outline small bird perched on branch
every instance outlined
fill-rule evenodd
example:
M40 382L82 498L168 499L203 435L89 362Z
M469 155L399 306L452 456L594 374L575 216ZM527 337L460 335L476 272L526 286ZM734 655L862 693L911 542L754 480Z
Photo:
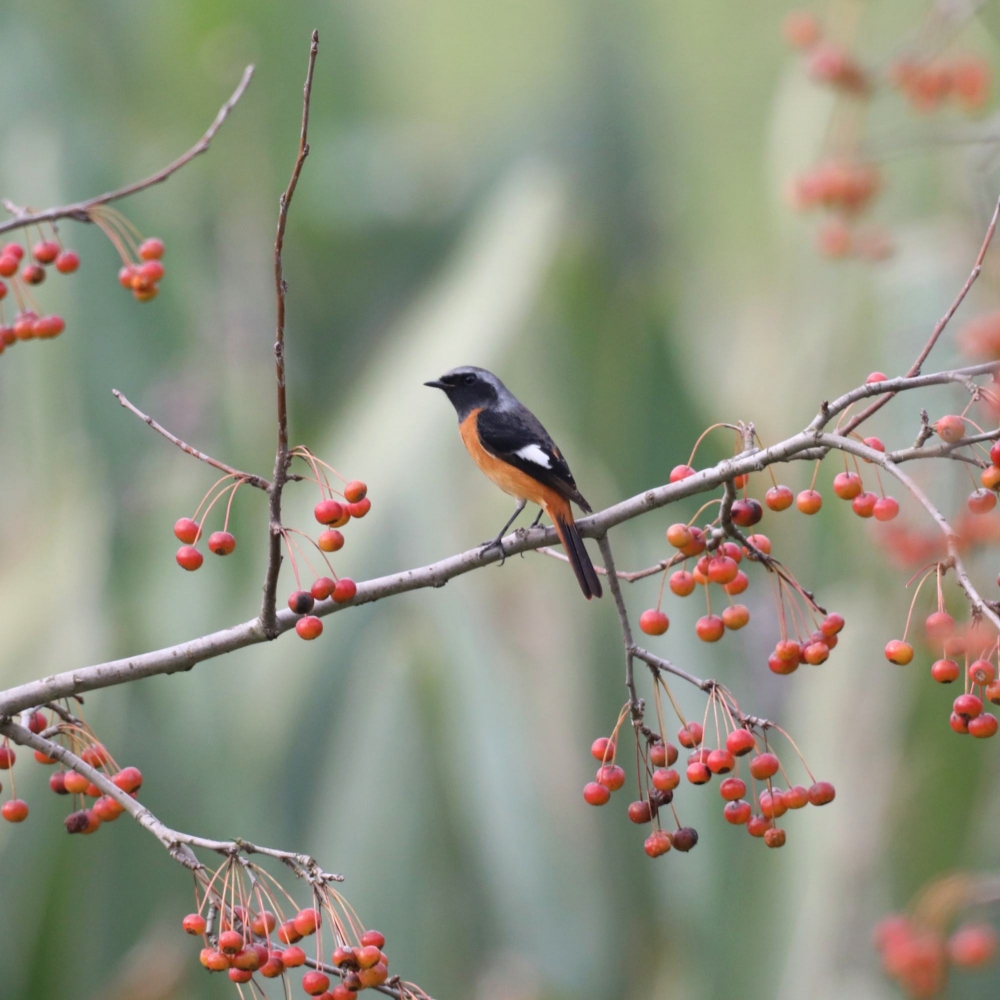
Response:
M562 454L538 419L514 397L497 376L481 368L466 366L454 369L424 385L443 390L456 410L463 443L479 467L493 482L517 501L514 513L495 538L486 543L485 548L502 547L501 539L529 501L543 508L534 521L537 525L544 511L552 521L586 598L602 597L602 587L575 523L570 500L589 513L592 509L580 492Z

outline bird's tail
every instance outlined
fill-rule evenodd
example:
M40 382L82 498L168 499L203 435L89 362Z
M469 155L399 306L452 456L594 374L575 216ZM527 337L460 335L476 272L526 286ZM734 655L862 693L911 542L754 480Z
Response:
M552 520L564 549L585 597L589 600L593 597L602 597L602 588L600 582L580 534L575 524L569 502L560 497L560 503L549 505L547 512Z

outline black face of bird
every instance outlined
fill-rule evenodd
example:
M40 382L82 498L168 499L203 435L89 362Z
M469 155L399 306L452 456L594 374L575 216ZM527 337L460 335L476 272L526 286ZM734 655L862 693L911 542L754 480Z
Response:
M486 370L473 367L460 367L447 372L438 379L423 383L427 386L443 390L455 408L461 421L473 410L487 407L497 402L504 385L496 377Z

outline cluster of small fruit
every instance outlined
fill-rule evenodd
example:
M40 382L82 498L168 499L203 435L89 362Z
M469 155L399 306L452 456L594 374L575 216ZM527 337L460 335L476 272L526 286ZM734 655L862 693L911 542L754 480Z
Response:
M997 933L989 923L967 921L948 934L936 925L937 921L925 923L914 917L898 914L882 920L874 931L874 942L881 959L883 970L911 997L928 998L943 994L946 988L950 969L978 969L993 963L997 953Z
M111 205L94 205L88 212L89 219L101 229L118 252L122 262L118 275L119 284L132 292L134 298L140 302L150 301L158 295L159 283L166 273L162 260L165 250L164 242L157 237L144 238L135 225L122 213Z
M767 744L766 731L762 743L750 728L739 724L730 702L730 695L718 686L711 690L706 716L714 706L732 727L723 739L718 732L715 750L704 747L704 725L683 721L677 737L680 746L690 751L684 775L691 785L707 785L714 776L724 776L719 789L725 804L722 814L729 824L745 826L752 837L761 838L769 848L784 846L787 832L774 823L789 810L828 804L836 795L830 782L815 781L803 759L802 763L811 780L811 786L792 785L780 761ZM658 827L646 838L645 851L651 857L658 857L673 847L686 852L698 842L697 831L681 826L673 804L674 794L681 782L680 772L673 767L679 756L679 748L648 731L643 745L637 738L637 756L644 762L640 771L640 794L645 776L646 796L628 804L628 818L637 825L657 820L662 807L669 805L679 828L673 834ZM601 807L625 784L625 771L615 763L619 730L628 713L623 711L611 736L596 739L590 753L600 764L594 780L586 785L583 793L586 803ZM740 758L754 752L748 764L752 793L747 801L747 784L739 777ZM772 781L780 772L789 787L780 789ZM673 697L659 676L654 683L663 686L672 702ZM764 788L757 795L755 782L763 782Z
M856 59L845 47L826 37L821 21L809 12L794 10L787 15L781 28L786 42L804 55L807 73L817 81L831 86L843 92L860 97L868 96L872 88L870 77Z
M42 711L36 711L29 717L28 726L31 732L38 734L52 728L58 728L51 738L68 743L68 748L88 765L105 773L118 788L135 799L142 784L142 773L134 766L119 768L105 747L98 741L86 725L56 724L55 719L50 721ZM69 833L93 833L104 823L116 820L125 810L114 798L105 794L87 778L73 770L58 769L49 777L50 790L59 795L77 795L79 808L66 816L65 825ZM26 802L15 797L7 801L0 809L0 815L11 822L21 822L27 818L29 810ZM10 771L16 760L16 753L6 739L0 749L0 770ZM59 761L36 749L34 759L42 765L55 766ZM87 805L87 798L94 800Z
M699 584L705 587L709 613L696 621L695 632L703 642L717 642L727 630L738 630L748 623L751 614L744 605L733 603L731 598L748 590L749 578L740 567L742 560L764 561L777 578L776 596L781 636L768 660L768 667L776 674L792 674L802 662L817 665L825 662L838 641L837 636L845 625L842 615L821 613L812 596L801 587L788 570L771 557L771 540L764 534L749 534L744 545L725 540L725 530L712 525L701 528L679 522L667 528L667 541L679 551L665 569L656 607L641 612L638 625L646 635L663 635L669 628L669 618L662 610L663 584L666 580L672 593L681 598L691 595ZM867 517L876 509L883 520L895 516L899 504L891 497L863 493L860 473L844 472L834 478L834 491L846 499L872 498L859 513ZM733 502L728 513L737 528L755 527L764 515L762 505L755 499L744 497ZM765 495L765 502L774 512L789 508L796 499L788 487L775 484ZM798 509L813 515L823 503L820 493L811 487L798 495ZM718 616L711 611L710 584L719 585L731 603ZM672 469L671 482L678 482L695 473L689 464ZM740 475L734 483L745 490L747 477ZM697 558L693 571L686 570L688 558ZM788 638L789 621L798 638ZM667 573L680 560L682 565L667 577ZM814 627L810 632L807 624L812 617Z
M385 938L379 931L358 929L351 909L328 885L317 891L316 906L300 909L286 920L273 894L267 890L269 876L256 866L243 864L240 874L229 870L221 881L230 894L248 867L255 879L251 893L258 903L256 911L246 905L252 896L239 894L244 903L225 902L213 888L220 880L221 868L212 879L197 911L184 917L182 924L185 933L204 939L199 961L209 972L225 972L236 985L251 984L255 995L265 996L256 975L266 979L281 979L284 996L290 995L287 972L306 966L301 982L304 992L321 1000L355 1000L358 991L382 986L388 979L389 958L384 954ZM328 966L324 963L322 938L324 918L332 924L336 944ZM298 943L315 935L314 959ZM422 990L404 989L408 997L422 997ZM341 978L331 990L330 973ZM218 934L212 927L218 919Z
M924 113L936 112L951 100L962 110L969 113L977 112L984 106L989 96L991 81L990 69L982 57L966 54L951 58L922 62L907 58L897 60L890 68L890 80L909 101L915 110Z
M13 293L17 309L16 317L9 326L4 320L3 309L0 305L0 352L19 341L34 339L49 339L61 333L65 327L65 321L58 315L41 315L27 287L43 283L47 273L46 268L52 264L59 273L67 274L75 272L79 266L79 257L74 251L63 249L53 228L52 238L43 238L32 248L30 259L25 263L25 249L20 243L10 242L0 248L0 304L6 298L9 290Z

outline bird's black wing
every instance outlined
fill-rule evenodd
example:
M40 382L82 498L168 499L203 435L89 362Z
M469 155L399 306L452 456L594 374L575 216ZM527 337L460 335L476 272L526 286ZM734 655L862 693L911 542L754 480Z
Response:
M477 420L477 427L482 444L486 450L553 489L588 512L592 509L580 492L562 454L538 419L522 404L514 406L492 407L480 411Z

